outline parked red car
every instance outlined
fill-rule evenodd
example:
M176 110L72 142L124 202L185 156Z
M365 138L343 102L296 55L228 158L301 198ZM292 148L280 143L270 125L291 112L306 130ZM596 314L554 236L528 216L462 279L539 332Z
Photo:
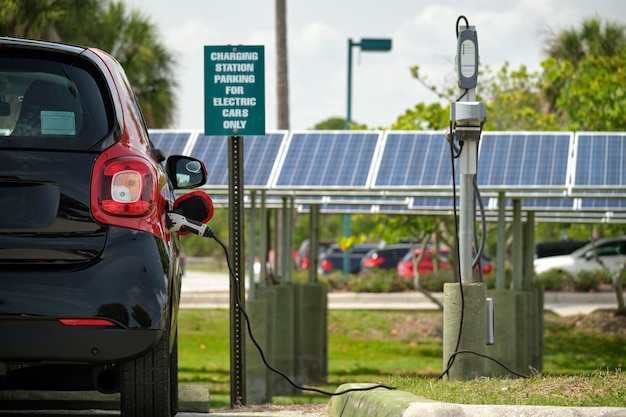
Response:
M397 274L400 279L405 280L410 280L414 278L413 267L413 257L410 251L397 263ZM418 265L418 273L423 274L432 273L434 270L434 248L429 248ZM450 249L444 247L439 249L439 255L440 259L439 264L439 269L449 269L451 266L448 260L450 253ZM486 274L490 273L493 269L492 261L488 258L483 256L481 262L483 273ZM421 253L421 249L415 249L415 255L416 259Z

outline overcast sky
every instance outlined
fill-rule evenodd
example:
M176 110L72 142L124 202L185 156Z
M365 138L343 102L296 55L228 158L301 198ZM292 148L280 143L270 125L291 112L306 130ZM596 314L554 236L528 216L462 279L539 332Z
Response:
M480 0L470 1L436 0L287 0L288 55L290 98L290 126L291 130L312 128L315 124L330 117L346 117L348 39L355 41L371 37L393 38L392 52L383 53L363 52L353 49L353 93L352 120L373 127L389 127L400 115L420 101L433 102L437 97L411 77L410 66L419 65L421 74L432 83L443 86L454 80L455 28L457 18L463 14L477 31L481 64L498 70L507 60L515 69L523 64L536 71L543 59L542 46L549 33L580 26L581 20L594 16L626 24L626 0ZM177 58L177 120L173 128L204 129L204 82L203 53L205 45L265 45L265 62L266 130L276 130L276 85L274 0L124 0L131 8L139 10L159 28L162 41Z

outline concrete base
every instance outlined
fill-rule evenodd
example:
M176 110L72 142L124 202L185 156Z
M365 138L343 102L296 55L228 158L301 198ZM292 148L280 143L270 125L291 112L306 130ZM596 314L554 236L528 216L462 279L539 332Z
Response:
M482 283L470 283L466 284L448 283L444 286L443 340L443 370L447 369L452 356L457 350L458 344L458 351L470 351L475 353L462 353L456 355L452 366L448 371L449 380L465 380L489 375L487 361L475 354L486 355L486 285Z
M271 396L268 391L268 373L257 347L252 341L246 330L246 400L248 404L261 404L266 403ZM246 301L246 309L250 320L254 338L263 351L267 360L272 360L272 353L269 342L271 329L268 322L268 305L271 297L266 297Z
M327 335L327 288L324 284L316 283L309 283L295 286L295 347L296 373L300 378L300 383L306 385L326 382L328 374L327 351L328 340Z
M327 382L327 312L328 306L326 285L316 283L293 285L281 285L259 289L255 300L248 300L248 310L254 334L265 332L265 338L254 337L266 341L260 344L270 365L285 374L298 385ZM282 376L267 369L260 359L259 352L249 339L246 346L247 356L247 404L261 404L276 395L297 395L300 391ZM260 384L266 383L265 390Z
M494 290L487 290L487 296L494 298L495 322L495 343L486 347L486 351L488 355L498 360L511 370L515 370L517 365L516 359L517 345L515 342L516 338L516 300L515 293L509 290ZM501 366L494 362L490 363L490 374L494 376L498 376L513 375Z
M294 300L294 285L280 285L278 286L270 287L266 290L275 292L275 313L269 324L273 327L271 343L273 354L273 360L270 365L286 374L292 379L297 379L295 364L295 348L294 325L295 321ZM269 372L269 391L270 395L295 395L299 393L284 377L273 372Z

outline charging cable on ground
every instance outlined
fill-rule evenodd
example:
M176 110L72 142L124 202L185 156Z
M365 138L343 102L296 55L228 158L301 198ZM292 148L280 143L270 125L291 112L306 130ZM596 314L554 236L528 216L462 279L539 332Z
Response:
M298 390L318 393L329 396L337 396L352 392L369 391L378 388L382 388L391 390L395 390L395 388L383 384L379 384L367 387L356 388L352 388L337 392L331 392L312 387L305 387L296 383L285 373L269 364L263 351L253 334L249 317L243 305L239 291L240 285L239 279L234 273L232 269L230 257L226 246L207 225L187 218L177 213L168 213L168 220L169 230L173 232L178 231L187 231L205 237L212 238L220 245L224 252L230 276L234 280L235 296L235 300L244 317L250 339L258 351L265 366L271 371L281 376L291 385Z

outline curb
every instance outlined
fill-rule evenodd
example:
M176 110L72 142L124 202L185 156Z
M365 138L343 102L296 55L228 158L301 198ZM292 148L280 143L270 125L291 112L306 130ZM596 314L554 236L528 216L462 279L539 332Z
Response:
M391 417L543 417L626 417L626 408L612 407L580 407L505 405L473 405L455 404L432 401L407 392L377 388L370 391L360 391L332 397L329 403L328 412L331 417L362 417L366 416ZM368 388L375 384L344 384L338 388L336 393L352 388Z

